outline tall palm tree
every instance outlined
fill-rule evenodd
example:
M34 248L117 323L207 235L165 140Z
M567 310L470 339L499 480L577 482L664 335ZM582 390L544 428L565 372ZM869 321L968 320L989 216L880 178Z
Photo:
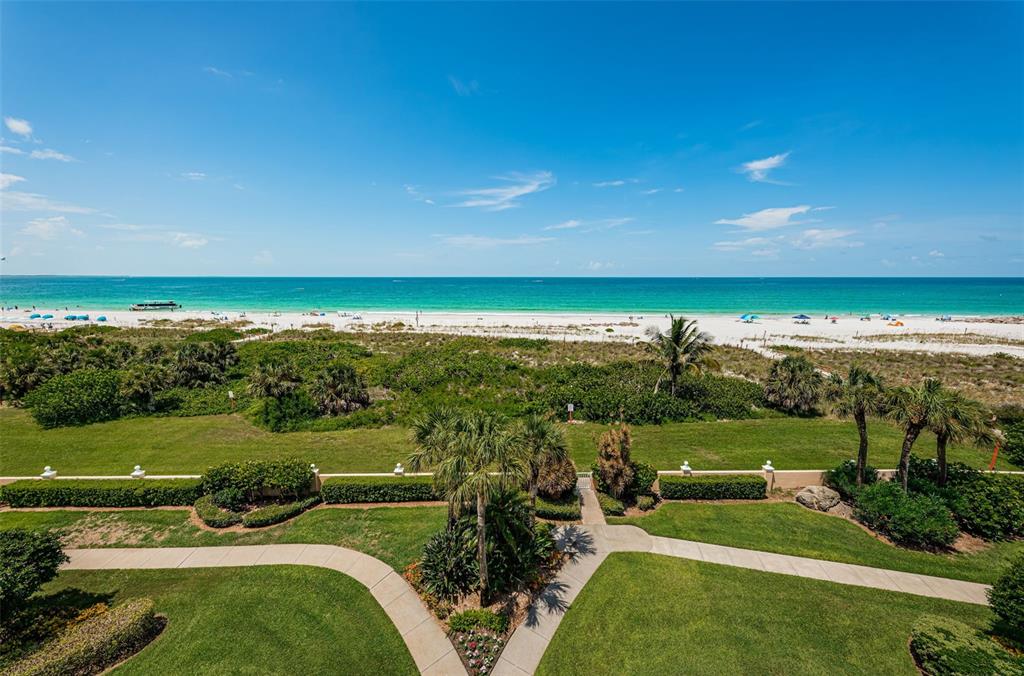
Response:
M832 402L834 413L844 417L852 417L855 421L860 439L856 464L856 486L862 486L864 479L864 474L867 463L869 445L868 440L867 417L882 412L884 386L881 379L862 367L855 365L850 367L846 380L838 374L832 374L829 380L827 391L828 398Z
M528 468L527 484L532 521L536 522L536 502L540 475L543 467L563 462L569 458L568 449L564 435L560 427L549 418L538 415L531 415L523 421L518 432L524 447Z
M947 446L949 442L959 443L970 440L980 444L991 440L993 436L989 423L989 417L984 407L979 403L964 396L960 391L943 389L939 398L938 405L928 427L936 434L936 452L939 469L939 485L944 486L947 481Z
M452 408L438 407L412 420L412 435L416 451L408 460L411 471L420 471L432 468L453 452L458 421L460 413ZM439 494L449 496L453 494L455 486L442 483L442 477L437 473L433 473L434 490ZM448 499L448 526L452 525L461 513L463 505Z
M343 362L336 361L329 364L315 376L309 390L323 413L330 415L338 415L369 406L370 398L364 381L352 366Z
M678 377L685 371L699 375L707 370L718 370L719 363L711 356L714 350L713 339L711 335L698 329L697 321L670 315L670 326L667 333L663 333L655 326L650 326L646 331L652 348L660 355L666 365L665 371L660 375L654 389L656 394L665 375L669 374L671 392L674 396Z
M427 433L429 444L424 447L418 447L409 458L409 465L415 469L432 467L437 484L446 487L448 503L459 505L476 504L477 553L481 602L486 603L488 588L486 525L487 505L492 495L511 486L521 485L528 475L529 469L521 439L502 418L491 413L443 411L436 420L441 426Z
M261 362L254 369L249 378L248 390L249 394L255 397L265 397L279 400L296 391L301 383L301 378L288 362Z
M907 386L893 388L887 391L884 404L887 416L905 428L898 470L898 474L903 490L907 491L909 468L909 460L913 445L922 431L932 425L940 411L945 394L941 382L935 379L926 379L921 387Z

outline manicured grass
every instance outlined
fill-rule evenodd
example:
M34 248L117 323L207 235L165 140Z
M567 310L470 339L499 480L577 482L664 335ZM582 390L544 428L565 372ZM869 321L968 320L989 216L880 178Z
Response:
M75 589L118 600L144 595L154 599L157 611L169 619L163 634L116 670L118 674L330 674L342 673L417 674L416 667L396 628L367 590L354 579L334 571L300 566L276 566L241 568L170 570L64 571L44 592Z
M446 510L442 507L387 507L366 509L319 508L303 514L291 521L264 530L235 532L212 532L199 529L190 522L188 510L138 510L111 512L62 510L50 511L0 511L0 530L19 527L60 531L67 547L104 547L109 546L168 547L268 544L276 543L332 544L358 550L376 557L400 571L418 558L427 539L445 526Z
M898 548L875 538L854 524L839 518L815 512L793 503L723 504L693 503L666 503L654 512L638 517L608 519L614 523L635 525L655 535L779 553L987 583L994 582L1010 559L1024 551L1024 541L996 543L986 550L969 554L935 554Z
M537 675L618 673L625 674L904 674L914 676L917 672L907 646L911 625L923 613L945 615L981 627L990 619L990 611L985 607L648 554L612 553L593 576L568 611L540 664Z
M233 460L296 457L316 463L323 472L388 472L396 462L405 462L412 448L408 430L397 427L320 432L270 433L258 428L239 415L123 419L89 426L41 430L25 410L0 408L0 475L35 476L48 464L65 475L127 475L135 464L141 464L150 474L201 473L211 465ZM684 459L697 469L756 469L769 458L778 469L827 469L856 453L857 435L853 422L824 419L773 418L753 420L635 426L633 458L653 464L659 469L677 469ZM573 458L581 470L587 470L596 457L596 440L605 425L585 424L566 427ZM879 467L895 467L901 437L898 429L883 423L872 424L872 463ZM988 462L990 451L953 446L949 458L981 467ZM922 456L934 452L934 436L924 433L915 447Z

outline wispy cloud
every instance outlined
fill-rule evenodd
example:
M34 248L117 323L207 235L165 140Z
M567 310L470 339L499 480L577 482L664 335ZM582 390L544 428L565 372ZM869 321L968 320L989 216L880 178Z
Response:
M928 255L931 257L936 258L941 258L946 257L944 253L938 250L931 250Z
M29 121L8 116L4 118L4 123L7 129L11 132L26 138L31 137L33 132L33 128Z
M25 235L45 240L55 240L66 233L78 236L83 236L85 232L72 227L66 216L55 216L46 218L37 218L30 221L20 232Z
M747 123L740 127L740 131L747 131L759 126L764 122L761 120L754 120Z
M476 95L480 93L480 86L477 80L464 81L454 75L449 74L448 77L449 82L457 95L463 97L468 97Z
M47 160L57 160L63 162L76 162L77 160L71 156L52 149L47 149L43 150L33 150L30 154L31 159Z
M770 179L769 175L771 171L784 165L790 153L790 151L765 158L744 163L740 168L740 172L746 174L749 180L754 182L779 183Z
M610 261L600 261L590 260L584 267L590 271L599 271L611 269L617 267L615 263Z
M0 173L0 191L16 183L27 180L25 178L17 175L5 173Z
M863 242L850 240L847 238L857 232L853 230L829 229L809 229L804 231L794 239L792 243L796 248L803 249L838 248L852 248L864 246Z
M678 188L674 188L673 191L675 193L681 193L685 191L686 190L682 187L676 187Z
M16 191L5 191L0 193L0 205L4 211L48 212L88 214L95 213L96 209L52 201L43 195Z
M639 179L633 178L628 179L618 179L608 180L592 183L593 187L601 188L610 187L620 187L629 184L634 184L639 182Z
M415 200L431 205L435 204L434 200L427 197L419 191L419 186L406 184L403 187L407 194Z
M252 257L252 262L257 265L264 266L272 265L275 261L272 253L268 250L262 250Z
M646 195L653 195L662 192L664 188L650 188L652 189L641 190L641 194Z
M228 71L212 66L207 66L203 68L203 71L209 74L225 78L232 78L234 77L232 73Z
M809 222L808 220L790 220L795 216L808 213L814 209L809 205L801 205L796 207L778 208L769 208L746 214L739 218L731 219L720 219L714 222L720 225L735 225L750 231L758 231L769 230Z
M545 227L544 230L567 230L571 229L583 232L592 232L598 230L603 230L617 227L631 222L635 219L631 217L622 217L618 218L611 218L587 220L576 219L572 219L556 224Z
M513 238L501 238L472 235L456 235L454 236L442 236L440 241L449 246L463 248L480 249L507 246L527 246L540 244L553 241L554 237L521 236Z
M714 242L713 247L719 250L726 251L732 251L755 247L762 247L770 244L774 244L779 238L753 237L740 240L733 240Z
M196 249L201 248L207 245L210 240L206 237L195 233L179 232L174 232L170 234L170 242L175 246L188 249Z
M578 228L583 225L583 221L576 219L571 219L566 221L545 227L544 230L556 230L573 229Z
M0 153L5 153L17 155L24 155L25 153L22 149L14 147L4 145L0 145Z
M495 187L464 190L457 193L468 198L463 201L450 206L461 207L480 208L487 211L500 211L520 206L519 199L528 195L546 190L555 185L557 181L550 171L541 171L531 174L513 173L503 176L495 177L495 180L502 181L507 184Z
M201 181L207 179L207 174L203 172L193 171L183 172L179 175L183 179L193 181Z

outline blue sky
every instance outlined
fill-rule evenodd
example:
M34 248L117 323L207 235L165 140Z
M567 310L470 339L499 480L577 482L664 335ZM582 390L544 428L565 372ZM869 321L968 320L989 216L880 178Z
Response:
M1024 252L1024 4L967 4L527 4L19 3L1 3L0 106L3 115L0 250L5 274L746 276L827 275L1021 275Z

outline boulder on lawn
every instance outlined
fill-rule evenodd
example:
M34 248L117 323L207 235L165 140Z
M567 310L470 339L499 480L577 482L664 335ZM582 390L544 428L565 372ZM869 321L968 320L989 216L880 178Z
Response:
M840 497L839 493L832 489L825 486L808 486L796 494L795 498L797 502L806 507L822 511L827 511L836 505L840 502Z

